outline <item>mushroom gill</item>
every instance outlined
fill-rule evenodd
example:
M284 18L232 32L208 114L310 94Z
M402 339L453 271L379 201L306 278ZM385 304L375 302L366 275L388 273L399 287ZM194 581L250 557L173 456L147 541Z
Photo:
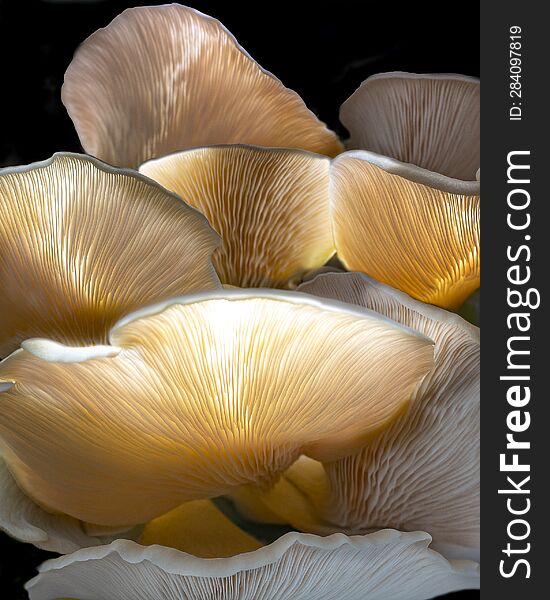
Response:
M136 172L115 168L83 155L60 153L46 161L21 167L11 167L0 170L0 313L0 356L6 356L28 337L44 337L72 345L100 344L106 342L110 328L124 315L144 305L188 292L219 288L220 284L212 266L211 257L220 240L204 217L173 194Z
M378 74L368 78L341 107L340 118L350 133L349 148L368 150L457 179L473 180L480 163L480 80L471 77L449 74L418 74L395 72Z
M479 287L480 267L479 226L480 211L479 182L457 180L369 152L361 151L349 151L333 160L331 170L331 209L335 244L338 256L348 270L363 272L422 301L450 309L457 309L467 297Z
M429 548L430 536L422 532L406 533L390 530L385 530L364 536L348 537L338 533L324 538L306 534L288 533L274 543L254 551L214 560L201 558L162 545L142 546L128 540L119 540L109 545L83 549L71 555L48 561L39 568L40 573L26 585L31 600L49 600L53 598L97 598L113 600L136 598L147 600L164 600L168 598L192 598L196 600L255 600L262 598L305 600L361 600L426 600L452 591L479 587L479 570L477 565L469 561L448 561Z
M424 530L434 538L433 547L449 558L479 558L479 330L454 314L416 301L404 294L357 273L321 275L300 287L301 291L317 296L352 303L375 311L432 338L435 343L434 366L414 395L408 410L358 452L339 460L321 463L304 456L289 469L275 487L263 494L249 487L239 491L235 497L242 511L257 519L266 516L272 523L276 514L281 522L289 522L299 529L325 535L337 531L358 534L388 526L407 531Z
M123 319L110 333L110 356L101 348L78 349L74 362L70 362L70 350L46 340L32 340L0 363L0 382L6 382L1 392L0 447L7 465L26 494L46 508L98 525L129 526L159 516L185 501L218 496L246 483L268 484L302 454L324 461L339 458L358 448L405 410L412 393L432 365L433 344L427 338L365 310L289 292L228 290L178 299L139 311Z
M223 283L243 287L288 287L299 283L304 273L321 267L334 253L329 211L329 158L299 150L261 148L250 146L219 146L189 150L148 162L140 167L140 171L180 196L203 213L222 238L222 246L214 253L213 262Z
M191 147L230 143L245 143L263 146L296 147L333 156L343 149L336 135L327 129L305 105L299 96L262 68L242 49L220 22L191 8L176 4L126 9L106 27L95 32L78 48L65 76L62 99L75 125L85 151L115 165L136 167L146 160Z

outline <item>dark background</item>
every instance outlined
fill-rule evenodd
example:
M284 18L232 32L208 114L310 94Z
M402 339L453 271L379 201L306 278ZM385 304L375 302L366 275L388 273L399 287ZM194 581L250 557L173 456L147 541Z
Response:
M300 94L310 109L343 137L346 133L338 120L339 105L371 74L395 70L418 72L453 72L479 76L479 1L445 2L354 2L341 0L332 2L251 2L219 0L188 0L188 4L219 19L236 37L242 46L263 66ZM80 151L78 138L60 100L60 90L64 73L78 44L96 29L106 25L126 7L164 3L114 0L0 0L0 58L2 65L0 92L0 166L22 164L45 159L60 150ZM0 532L0 596L15 600L26 597L21 584L35 574L35 566L51 555L9 539ZM447 596L448 600L465 600L479 598L479 592L463 592Z

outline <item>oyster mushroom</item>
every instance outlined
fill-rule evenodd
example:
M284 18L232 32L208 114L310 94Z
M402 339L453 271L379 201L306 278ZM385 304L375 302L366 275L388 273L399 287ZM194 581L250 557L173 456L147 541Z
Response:
M125 600L129 598L144 600L163 600L167 598L179 598L239 600L255 600L259 598L305 600L360 600L367 597L373 600L424 600L455 590L479 587L479 572L476 564L469 561L448 561L427 547L431 538L423 532L403 533L391 530L384 530L366 536L348 537L339 533L323 538L306 534L288 533L273 543L257 550L227 558L205 559L159 545L143 546L127 540L119 540L109 545L79 550L73 554L48 561L41 566L39 575L26 585L31 600L49 600L53 598L96 598L100 600Z
M331 170L331 206L334 237L338 257L348 270L363 272L422 301L455 310L479 287L480 265L479 226L480 211L479 182L457 180L366 151L349 151L334 159Z
M71 363L71 349L44 339L25 341L22 348L0 363L1 402L0 450L21 489L43 507L94 524L121 527L146 522L189 500L214 497L246 483L270 483L302 454L321 460L335 460L360 447L405 410L411 395L432 364L433 345L427 338L368 311L287 292L237 290L189 296L144 309L124 318L110 331L110 345L78 349Z
M46 337L67 344L84 346L105 343L110 329L119 318L141 306L180 294L218 288L220 284L211 262L211 255L219 243L219 238L200 213L154 182L135 172L115 168L83 155L60 153L46 161L21 167L11 167L0 170L0 305L0 356L6 356L18 347L21 341L33 337Z
M299 96L262 68L242 49L220 22L191 8L176 4L126 9L107 26L91 35L78 49L65 75L62 99L73 121L85 151L112 164L136 167L146 160L191 147L231 143L245 143L263 146L296 147L333 156L340 152L342 147L337 137L309 111Z
M329 158L298 150L260 148L249 146L220 146L189 150L148 162L140 167L141 172L177 194L202 212L223 239L222 246L214 253L214 264L223 283L244 287L284 287L298 283L304 273L321 267L334 253L329 214Z
M404 294L357 273L321 275L298 288L303 292L350 303L374 310L433 339L435 343L434 366L417 390L407 412L397 419L359 452L339 460L322 463L302 456L272 489L262 494L249 488L237 492L236 497L241 509L254 518L274 522L289 522L298 529L325 535L337 531L358 534L387 526L408 531L421 530L429 532L434 541L433 547L449 558L479 559L479 329L454 314L416 301Z
M461 75L449 74L418 74L394 72L378 74L368 78L341 107L340 119L350 133L349 148L368 150L457 179L473 180L480 163L480 85L478 79Z

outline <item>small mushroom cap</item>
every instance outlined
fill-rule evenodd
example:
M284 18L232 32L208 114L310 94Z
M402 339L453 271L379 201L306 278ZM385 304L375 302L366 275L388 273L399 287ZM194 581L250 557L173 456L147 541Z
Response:
M329 214L329 172L330 162L328 158L298 150L260 148L249 146L221 146L189 150L148 162L140 167L140 171L180 196L203 213L222 238L224 242L214 255L214 264L223 283L244 287L285 287L301 280L303 273L322 266L334 253Z
M381 526L396 527L409 531L419 529L428 531L434 539L433 547L448 557L479 559L479 329L454 314L416 301L400 292L357 273L320 275L314 280L300 286L301 291L325 298L337 299L375 310L432 338L435 343L434 366L417 391L408 411L372 440L359 453L324 465L303 456L285 474L283 479L260 502L299 529L325 534L340 531L363 533ZM255 515L262 515L250 490L237 496L239 507L246 512L251 506Z
M175 4L127 9L106 27L95 32L78 49L65 75L62 99L75 125L83 147L87 152L112 164L136 167L147 160L187 148L217 144L244 143L263 146L296 147L333 156L343 149L337 137L309 111L299 96L262 68L242 49L220 22L191 8Z
M331 170L331 205L334 236L338 256L349 271L360 271L425 302L451 309L457 309L467 297L479 287L480 259L479 232L480 205L478 181L464 182L366 151L349 151L333 160Z
M0 443L7 463L22 488L41 505L91 523L103 525L130 525L144 522L190 500L217 496L245 483L270 482L302 453L326 461L349 454L404 410L415 388L432 366L432 341L364 309L314 299L304 294L269 291L227 291L188 297L140 310L121 321L110 333L110 342L120 350L117 356L94 356L91 351L83 362L58 362L47 339L16 352L0 363L0 381L14 384L1 392Z
M212 265L211 256L219 242L218 236L200 213L154 182L135 172L114 168L86 156L62 153L44 162L0 170L0 303L0 356L6 356L18 347L22 340L33 337L45 337L72 345L102 344L106 341L110 329L119 318L141 306L188 292L219 288L220 284Z
M50 600L54 598L93 598L99 600L163 600L175 598L246 600L291 598L295 600L363 600L427 600L435 596L462 589L479 588L479 571L477 565L469 561L448 561L427 547L431 538L423 532L403 533L391 530L384 530L365 536L353 537L337 534L324 538L306 534L288 533L272 544L253 552L215 560L196 557L174 549L156 545L145 547L130 541L117 541L107 546L83 549L73 554L45 562L39 569L41 573L25 585L31 600Z
M466 180L474 179L480 160L480 87L478 79L461 75L433 74L416 74L395 72L378 74L367 79L361 85L341 107L340 119L351 135L347 148L368 150L454 178Z

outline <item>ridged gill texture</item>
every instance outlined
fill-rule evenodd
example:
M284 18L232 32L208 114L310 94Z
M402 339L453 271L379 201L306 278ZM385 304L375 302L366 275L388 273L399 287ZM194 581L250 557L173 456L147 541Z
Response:
M204 214L223 239L223 245L214 253L214 264L222 282L241 287L287 287L301 280L303 273L321 267L334 253L329 214L329 159L302 151L239 146L222 146L190 150L145 163L139 170L176 193Z
M299 287L300 291L365 307L407 326L433 339L435 343L434 366L417 391L407 411L357 453L342 459L321 464L304 456L296 462L273 489L264 496L265 507L299 529L321 534L343 531L352 535L389 527L407 531L426 530L434 539L433 547L449 558L479 559L479 426L480 410L479 387L479 330L452 313L417 302L406 295L357 273L321 275ZM237 498L244 510L252 514L256 503L251 493Z
M347 146L351 149L364 149L388 156L456 179L473 180L480 163L480 85L477 79L459 75L420 75L396 72L376 75L367 79L341 107L340 119L352 135Z
M414 389L431 367L433 350L430 340L369 313L287 292L263 292L225 291L141 311L127 318L111 332L110 341L119 354L107 356L80 358L70 362L71 349L62 351L45 340L36 340L0 363L0 448L11 471L26 493L45 507L100 525L133 525L163 514L187 500L214 497L245 483L268 484L302 453L326 461L349 454L405 410Z
M146 160L191 147L231 143L244 143L264 146L297 147L332 156L339 153L342 147L337 137L309 111L299 96L262 68L238 45L234 37L216 20L188 7L173 4L164 6L142 7L125 10L106 27L97 31L79 47L65 75L62 99L74 123L85 151L115 165L136 167Z
M367 152L346 152L333 161L331 174L332 196L332 218L336 248L339 257L348 270L363 272L424 302L452 309L458 308L468 296L479 287L480 269L479 223L480 215L479 183L463 182L441 176Z
M212 266L211 257L220 240L202 215L175 196L137 173L113 168L82 155L58 154L48 161L23 167L7 168L0 172L0 357L6 356L18 347L21 341L31 337L45 337L73 345L104 344L112 326L119 318L145 304L188 292L218 288L220 284Z
M289 533L272 544L254 552L217 560L205 560L162 546L143 547L132 542L119 540L110 545L81 550L71 555L46 562L40 568L40 574L27 584L30 600L50 600L54 598L92 598L96 600L239 600L365 600L425 600L456 590L479 587L479 571L476 565L468 561L449 562L427 547L430 539L426 533L403 533L387 530L362 537L349 537L339 534L324 538L305 534Z

